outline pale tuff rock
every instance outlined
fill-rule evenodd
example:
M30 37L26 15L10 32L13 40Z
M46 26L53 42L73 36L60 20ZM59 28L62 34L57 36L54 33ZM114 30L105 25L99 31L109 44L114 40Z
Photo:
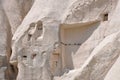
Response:
M0 79L3 80L7 79L8 75L6 73L8 72L9 75L9 72L7 70L9 66L8 67L9 63L8 65L9 60L8 62L8 56L10 53L9 54L10 50L10 46L9 42L11 41L9 37L11 37L11 34L9 28L10 30L10 26L9 23L7 19L7 17L2 6L1 0L0 2Z
M0 68L0 80L15 80L17 73L18 72L14 69L15 67L9 64L9 60L11 53L11 45L12 33L13 35L15 31L20 24L22 20L23 17L25 17L25 15L22 17L23 12L20 12L20 6L17 5L20 3L15 0L10 1L6 0L0 0L0 58L1 56L0 61L1 62L0 65L1 63ZM32 5L28 5L28 7L26 6L26 12L30 11L27 8L30 6Z
M32 0L10 0L12 1L5 0L1 0L1 2L3 6L5 13L6 14L9 21L9 23L11 26L12 33L14 34L16 30L21 23L24 18L25 17L27 13L30 9L34 1Z
M0 80L5 80L5 76L4 78L5 74L4 73L6 69L6 67L1 67L0 72Z
M116 34L113 34L105 38L93 51L90 56L86 61L84 65L79 69L77 70L64 75L61 80L80 80L78 79L83 80L89 80L87 79L94 80L104 80L104 78L107 72L111 67L118 57L120 52L120 50L119 43L120 45L119 38L119 33L114 33ZM101 51L102 49L102 53ZM71 75L72 73L72 77Z
M119 18L120 4L120 0L10 0L12 1L6 0L1 0L0 3L0 32L0 72L0 80L112 80L119 80L118 72L119 68L120 42L120 35L119 28L120 22ZM17 79L16 77L17 74Z
M120 56L115 63L107 74L104 80L119 80L120 78L119 73L120 69L120 65L119 60L120 62Z
M11 63L13 63L14 64L17 60L18 64L19 71L18 75L17 80L22 80L20 79L29 80L37 80L41 79L46 80L52 80L53 77L51 72L50 70L50 66L49 62L50 60L50 56L52 53L54 48L55 48L54 44L57 43L59 46L58 41L58 37L59 23L54 21L55 22L47 22L43 23L41 22L40 21L36 23L37 24L33 23L30 26L30 27L27 32L23 35L21 39L19 39L17 43L16 41L16 43L14 47L13 45L13 49L16 49L12 51L15 53L12 53L11 59ZM38 30L43 30L43 34L42 32L41 36L37 34L40 34ZM43 27L43 29L41 28L39 27ZM51 36L50 38L47 36ZM41 24L40 26L40 22L41 23ZM19 43L20 44L16 44L18 43ZM26 77L27 76L29 77Z

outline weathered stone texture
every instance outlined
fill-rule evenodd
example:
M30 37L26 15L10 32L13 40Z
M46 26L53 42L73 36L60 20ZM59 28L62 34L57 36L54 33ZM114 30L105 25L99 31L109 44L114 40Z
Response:
M120 80L118 73L119 68L120 42L120 26L119 28L120 22L119 18L120 4L120 0L10 0L12 1L6 0L0 0L0 58L0 80L111 80L109 79L116 80Z

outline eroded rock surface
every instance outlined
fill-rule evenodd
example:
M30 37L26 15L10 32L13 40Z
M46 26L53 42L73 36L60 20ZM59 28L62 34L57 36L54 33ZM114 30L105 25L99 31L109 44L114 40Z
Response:
M119 63L120 48L119 43L120 45L120 26L119 28L120 22L119 18L120 4L120 0L48 0L11 0L13 1L5 0L0 0L0 53L0 80L109 80L111 79L116 80L120 79L117 75L119 69L118 61ZM115 73L116 75L114 79Z

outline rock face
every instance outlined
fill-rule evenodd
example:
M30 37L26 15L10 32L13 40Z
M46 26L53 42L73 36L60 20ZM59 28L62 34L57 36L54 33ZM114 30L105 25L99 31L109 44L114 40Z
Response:
M117 59L117 60L110 70L107 74L104 80L109 80L113 79L118 80L120 79L120 76L118 75L120 70L120 66L119 62L120 58Z
M120 50L120 26L119 28L120 22L119 15L120 7L120 0L48 0L14 0L10 1L6 0L0 0L0 53L0 80L112 80L120 80L119 73L119 64L120 58L119 60Z

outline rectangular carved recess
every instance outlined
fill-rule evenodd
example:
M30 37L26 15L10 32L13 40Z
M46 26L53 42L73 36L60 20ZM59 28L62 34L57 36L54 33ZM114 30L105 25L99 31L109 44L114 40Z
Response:
M103 15L103 21L108 21L108 13L107 13Z

